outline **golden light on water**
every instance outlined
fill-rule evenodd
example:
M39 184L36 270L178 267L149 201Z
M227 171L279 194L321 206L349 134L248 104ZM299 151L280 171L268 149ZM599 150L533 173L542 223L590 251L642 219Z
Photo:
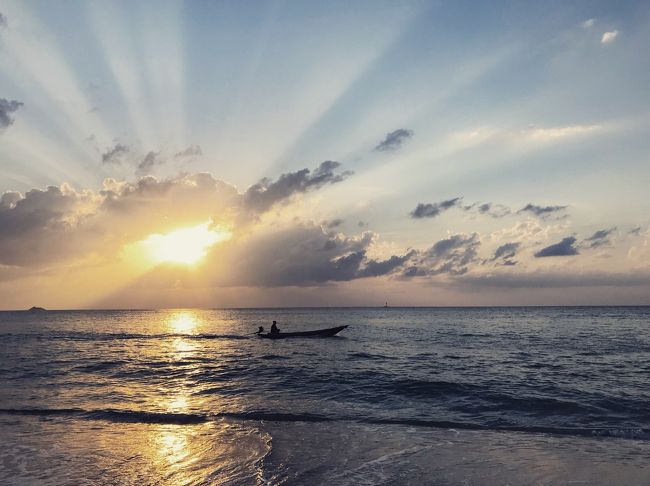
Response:
M171 465L179 465L186 457L189 452L187 439L184 434L180 431L178 427L174 427L161 433L158 437L158 452L161 458L163 458Z
M196 316L193 312L189 311L182 311L173 314L169 321L169 326L172 331L176 333L191 333L198 326L199 322Z
M153 234L141 242L152 259L157 263L174 263L190 265L196 263L206 255L208 249L216 243L230 239L233 233L224 228L213 228L211 221L193 227L183 228L164 234Z

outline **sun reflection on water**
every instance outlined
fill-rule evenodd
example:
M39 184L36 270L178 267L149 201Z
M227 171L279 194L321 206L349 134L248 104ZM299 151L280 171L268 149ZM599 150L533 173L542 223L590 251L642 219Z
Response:
M182 358L182 353L189 353L194 351L198 348L196 344L186 339L180 338L175 338L172 343L172 347L175 353L178 353L174 356L177 358Z
M180 311L172 314L169 320L169 326L174 332L178 333L191 334L199 324L199 321L195 313L191 311Z
M183 430L177 426L172 429L165 430L160 433L157 438L158 452L159 456L165 460L169 465L179 465L189 455L187 438Z

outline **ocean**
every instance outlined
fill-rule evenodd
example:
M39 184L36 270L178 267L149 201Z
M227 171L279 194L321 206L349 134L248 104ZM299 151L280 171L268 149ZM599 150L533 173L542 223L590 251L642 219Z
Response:
M650 307L547 307L539 308L367 308L0 312L0 485L171 484L446 485L465 484L650 484ZM335 338L267 340L252 335L260 325L268 329L275 319L283 332L349 325Z

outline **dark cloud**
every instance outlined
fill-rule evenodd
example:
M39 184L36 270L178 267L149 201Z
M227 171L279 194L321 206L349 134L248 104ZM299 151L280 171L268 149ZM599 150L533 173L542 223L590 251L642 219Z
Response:
M160 159L158 153L151 151L145 155L142 161L138 165L136 171L138 174L143 175L149 174L155 165L163 163Z
M7 20L6 16L1 13L0 14L0 27L6 27L7 25Z
M575 247L576 239L575 237L566 237L558 243L548 246L535 253L534 256L538 258L544 257L565 256L579 255L578 249Z
M478 214L490 216L494 218L501 218L511 214L512 211L507 207L503 205L499 204L495 204L490 202L484 203L477 203L467 206L463 206L464 211L476 211Z
M266 178L249 188L244 194L244 206L254 212L262 212L267 210L275 204L287 199L296 194L303 193L313 189L317 189L327 184L334 184L342 181L352 174L349 170L341 173L336 172L341 163L333 161L324 161L316 170L303 169L295 172L282 174L276 181Z
M103 164L114 164L121 163L123 156L129 152L129 147L122 144L118 143L101 155Z
M521 213L524 212L529 212L540 218L545 218L555 213L565 210L568 206L561 206L557 205L553 206L540 206L529 203L517 212Z
M321 250L324 251L330 251L336 249L337 245L337 243L335 239L328 239L323 246Z
M502 265L513 266L517 264L517 262L513 260L518 250L521 245L519 242L510 242L504 244L500 246L496 249L494 254L490 261L496 261L500 260Z
M73 214L83 212L84 205L89 202L89 195L77 193L66 187L62 188L51 186L44 190L33 189L24 195L16 192L4 193L0 199L0 264L20 266L25 265L35 265L83 250L87 250L88 246L83 239L74 238L75 226L70 217Z
M24 103L14 100L8 100L0 97L0 131L4 130L11 125L14 121L14 119L11 115L24 105Z
M461 275L467 272L471 263L478 263L477 250L480 245L479 235L475 233L471 235L456 234L438 241L429 249L412 258L412 265L404 271L403 276L407 277L422 276L432 276L442 274Z
M616 230L616 227L613 228L596 231L593 235L585 239L586 242L589 242L588 245L591 248L596 248L612 244L608 236Z
M414 133L412 130L406 129L401 128L387 134L384 140L377 145L374 150L386 152L387 151L395 151L402 147L403 142L412 137Z
M419 203L415 209L410 214L411 217L416 219L425 218L431 218L440 215L442 212L455 207L461 209L466 212L476 214L489 216L495 218L503 218L513 212L506 206L489 202L481 203L474 203L466 205L462 204L462 197L458 197L452 199L435 203Z
M324 221L323 224L326 228L331 229L333 229L339 227L344 223L344 219L335 219L328 221Z
M388 275L398 272L414 253L412 250L404 255L395 255L383 260L371 259L367 257L367 250L376 238L375 233L367 232L357 236L330 235L318 225L302 224L296 226L274 229L254 235L244 240L233 241L217 246L205 266L210 266L210 261L214 261L214 268L218 269L215 282L220 285L257 286L265 286L269 287L319 285L335 282Z
M493 259L506 258L510 258L514 257L517 251L521 244L517 242L510 242L512 243L507 243L500 246L496 249L494 255Z
M188 158L197 157L203 155L202 148L198 145L191 145L186 148L174 154L174 158Z
M357 224L358 227L361 228L366 227L370 224L368 222L360 221Z
M404 255L400 256L392 256L388 259L379 261L377 260L368 260L365 265L365 267L358 271L358 277L375 277L388 274L404 266L405 263L417 254L416 250L411 250Z
M637 236L639 235L641 231L641 227L639 226L628 231L629 236L630 235Z
M435 203L419 203L413 211L411 211L410 216L415 219L428 218L432 218L453 207L456 207L460 202L462 198L459 197Z

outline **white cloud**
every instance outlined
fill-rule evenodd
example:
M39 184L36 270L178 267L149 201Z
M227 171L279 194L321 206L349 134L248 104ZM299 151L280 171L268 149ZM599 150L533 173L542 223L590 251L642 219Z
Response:
M545 127L547 128L532 126L520 133L534 140L542 140L544 141L577 136L584 135L598 130L602 128L600 125L571 125L573 126L553 127Z
M610 31L603 33L601 40L601 43L604 44L610 43L614 41L617 37L618 35L618 31L616 30L612 30L614 31Z
M582 23L582 27L585 28L591 28L595 23L596 19L594 18L590 18Z
M500 140L504 141L533 142L548 142L594 134L609 127L596 124L590 125L572 125L549 127L541 127L533 125L520 129L514 129L490 127L482 127L477 129L458 132L453 133L449 136L449 140L466 148L484 143L490 141Z

